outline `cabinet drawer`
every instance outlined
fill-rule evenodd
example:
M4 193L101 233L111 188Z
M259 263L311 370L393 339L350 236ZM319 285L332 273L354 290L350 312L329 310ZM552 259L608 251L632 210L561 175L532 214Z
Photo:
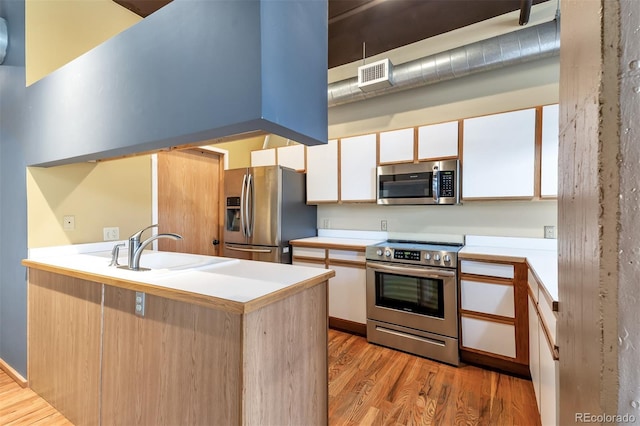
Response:
M293 256L303 257L307 257L323 259L325 258L325 248L297 247L293 247Z
M312 267L317 268L326 269L326 267L324 262L309 261L303 260L297 260L293 259L292 264L297 266Z
M480 350L486 352L501 355L508 357L515 358L516 354L515 333L515 329L514 325L495 322L474 318L461 316L462 346L467 348Z
M364 251L347 250L331 249L329 251L329 259L340 260L354 261L361 262L364 264L366 260Z
M467 260L461 260L461 273L489 276L511 279L514 279L514 266L509 264L492 263Z
M515 318L514 297L514 289L512 285L472 281L463 279L460 283L461 287L461 307L465 310L497 315L511 318Z

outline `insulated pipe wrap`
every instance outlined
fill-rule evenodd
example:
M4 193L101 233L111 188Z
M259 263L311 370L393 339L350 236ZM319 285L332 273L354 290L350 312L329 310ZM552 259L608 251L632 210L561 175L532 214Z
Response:
M0 66L4 62L8 45L8 32L6 20L0 16Z
M335 106L404 90L436 83L477 73L544 58L559 54L560 42L559 19L542 24L487 39L394 66L391 77L392 85L375 91L365 92L359 89L356 77L329 84L328 89L328 107Z

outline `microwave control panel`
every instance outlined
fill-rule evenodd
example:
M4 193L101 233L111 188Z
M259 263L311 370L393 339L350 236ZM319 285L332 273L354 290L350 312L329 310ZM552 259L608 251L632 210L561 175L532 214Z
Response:
M440 171L439 176L440 192L439 197L455 197L455 171Z

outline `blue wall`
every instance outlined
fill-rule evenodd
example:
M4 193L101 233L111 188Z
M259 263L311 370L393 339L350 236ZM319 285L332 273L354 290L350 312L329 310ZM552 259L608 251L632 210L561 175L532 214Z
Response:
M49 165L116 156L259 130L264 130L307 144L326 143L327 136L327 2L318 0L204 1L176 0L127 30L112 38L29 87L28 94L29 120L27 128L28 165Z
M0 16L6 18L9 32L9 45L5 61L0 67L0 357L26 378L26 286L25 269L19 262L27 256L27 217L25 156L23 151L25 104L26 91L25 86L25 57L24 46L25 34L24 30L25 10L23 0L0 0Z
M258 130L270 132L307 144L327 143L327 0L177 0L135 25L25 89L24 20L24 0L0 0L0 15L7 19L10 34L8 55L0 71L0 357L26 378L26 276L20 260L27 257L26 165L56 165L146 151Z

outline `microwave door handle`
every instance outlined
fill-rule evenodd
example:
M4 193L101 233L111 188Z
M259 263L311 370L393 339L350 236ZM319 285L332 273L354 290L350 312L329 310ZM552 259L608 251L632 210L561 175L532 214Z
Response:
M435 204L439 204L439 173L438 166L433 166L432 181L432 189L433 199Z
M367 263L367 267L375 271L401 273L401 274L428 278L441 279L446 278L455 277L455 271L443 271L431 269L422 269L403 266L402 267L396 266Z
M247 178L247 174L244 174L243 179L241 190L240 205L240 213L241 225L243 236L247 237L245 210L245 198Z

